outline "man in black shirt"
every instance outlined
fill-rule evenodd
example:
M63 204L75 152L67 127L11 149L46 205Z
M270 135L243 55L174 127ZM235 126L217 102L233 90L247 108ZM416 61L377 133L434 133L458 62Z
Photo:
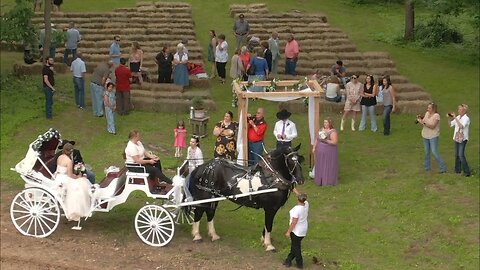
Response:
M42 70L43 86L44 91L46 100L46 118L48 119L52 119L53 94L55 93L55 89L54 86L55 84L53 68L54 60L52 57L49 57L46 62L46 64L43 68Z

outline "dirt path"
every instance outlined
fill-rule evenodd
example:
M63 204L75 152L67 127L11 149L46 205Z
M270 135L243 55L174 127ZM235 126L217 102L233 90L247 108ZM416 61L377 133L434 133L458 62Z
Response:
M22 236L15 228L10 220L9 209L11 201L20 190L11 188L1 184L1 260L0 269L4 270L15 269L274 269L283 268L275 256L262 250L238 250L228 244L227 240L222 240L212 243L206 239L201 243L192 243L190 238L180 237L175 237L167 247L155 248L144 244L138 239L119 242L111 237L105 236L98 232L106 228L95 229L95 219L87 220L88 226L94 229L78 231L71 230L72 223L66 223L63 217L58 228L51 236L43 239L38 239Z

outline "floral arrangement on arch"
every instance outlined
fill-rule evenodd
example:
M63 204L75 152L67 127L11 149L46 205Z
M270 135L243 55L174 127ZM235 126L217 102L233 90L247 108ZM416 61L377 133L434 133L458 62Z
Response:
M291 92L300 91L308 88L308 77L304 77L302 80L297 83L294 84L289 90L287 86L283 87L285 92L289 91ZM279 85L278 87L278 82L281 81L277 78L272 78L270 86L265 86L265 92L277 92ZM257 79L252 80L254 81L249 81L245 84L241 84L241 90L243 91L247 91L251 86L255 86L256 81L260 81ZM238 98L234 88L232 87L232 101L231 105L235 108L238 107ZM232 85L233 87L234 83L240 84L240 83L244 81L239 78L236 79L232 81ZM308 97L304 98L304 103L307 107L308 105Z

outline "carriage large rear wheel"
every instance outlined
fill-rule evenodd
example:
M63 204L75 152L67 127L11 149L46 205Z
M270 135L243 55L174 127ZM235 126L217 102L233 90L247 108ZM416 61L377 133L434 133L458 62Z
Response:
M11 219L16 229L24 235L40 238L46 237L53 233L59 224L61 212L57 201L50 193L43 189L37 188L28 188L17 194L13 200L10 209Z
M146 205L139 210L135 218L135 227L137 234L142 241L147 244L151 246L155 246L159 247L164 246L169 243L172 239L174 234L174 228L175 224L172 216L166 209L161 206L155 205Z

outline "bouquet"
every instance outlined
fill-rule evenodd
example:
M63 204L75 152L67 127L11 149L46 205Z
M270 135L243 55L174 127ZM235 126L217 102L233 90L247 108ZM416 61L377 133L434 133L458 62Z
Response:
M327 133L323 130L321 130L318 132L319 138L323 140L327 138Z
M85 174L86 170L86 168L84 164L82 163L78 163L74 165L73 169L73 173L76 175L78 175Z

